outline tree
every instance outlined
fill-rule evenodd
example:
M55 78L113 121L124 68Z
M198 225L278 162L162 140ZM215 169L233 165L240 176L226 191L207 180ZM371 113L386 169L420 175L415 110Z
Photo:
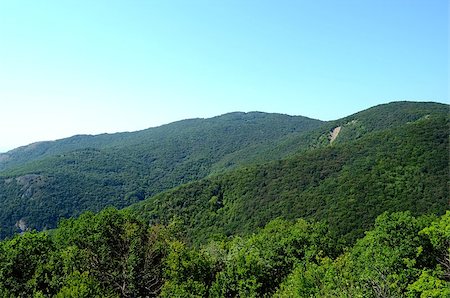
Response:
M51 252L54 248L52 241L47 233L28 232L21 235L17 235L10 240L0 242L0 294L20 297L31 296L35 293L41 291L44 293L51 293L48 279L45 277L43 267L50 258Z
M165 247L164 230L161 226L150 226L126 212L120 212L113 208L107 208L98 214L88 213L83 214L79 219L63 221L55 235L58 245L62 247L74 246L78 248L81 258L74 258L79 263L74 265L73 269L82 272L89 272L89 276L98 281L102 288L111 290L122 297L157 296L163 283L162 268L162 261L166 251Z

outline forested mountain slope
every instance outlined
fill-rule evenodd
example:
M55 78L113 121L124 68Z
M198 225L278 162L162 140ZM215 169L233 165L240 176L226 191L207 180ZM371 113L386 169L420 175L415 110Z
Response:
M0 172L0 237L9 236L12 232L32 228L53 228L61 217L76 216L86 210L98 211L107 206L125 207L165 190L212 175L220 175L186 187L197 187L199 193L206 193L207 200L220 196L228 187L234 189L230 201L237 200L234 208L245 208L213 220L215 225L225 224L217 232L231 233L250 230L255 226L262 225L274 216L282 215L292 208L292 217L314 215L323 219L332 211L316 202L331 200L330 196L347 180L353 181L352 174L359 171L358 179L370 180L364 167L366 158L368 165L381 167L377 154L391 154L387 161L389 166L395 164L405 148L407 137L401 137L406 133L414 134L417 128L405 129L414 125L442 125L441 132L447 128L444 120L448 118L448 105L432 103L396 102L375 107L336 121L324 122L303 117L261 113L231 113L209 119L186 120L138 132L95 136L78 136L54 142L37 144L35 148L22 148L10 154L9 169ZM419 149L427 148L441 157L444 143L437 147L442 151L435 152L433 129L424 129L421 137L430 138L430 147L424 147L426 142L410 145ZM228 179L214 195L201 184ZM431 172L424 175L436 175L438 179L422 182L426 190L440 180L445 155L440 161L441 172ZM171 196L162 206L168 211L161 219L177 214L170 206L175 201ZM154 204L144 208L151 210L147 216L167 212ZM197 193L187 198L180 196L183 208L198 198ZM211 216L203 211L204 202L195 206L195 216ZM226 171L243 165L251 166L228 175ZM406 163L420 167L414 160L416 151ZM273 164L264 163L288 157L293 158ZM293 198L299 196L305 197L306 206ZM406 164L399 164L399 174L392 172L395 180ZM231 207L211 207L220 213ZM256 216L239 213L249 208ZM194 227L193 213L186 218ZM332 143L331 132L340 129ZM294 166L296 160L306 165L298 168ZM194 219L202 223L195 229L202 229L203 219ZM416 167L410 175L417 179ZM248 177L245 171L263 171L268 173L251 172ZM276 184L271 177L280 177ZM300 180L299 185L291 183L296 179ZM383 205L378 207L377 212L385 209ZM377 197L385 192L378 189ZM267 180L260 180L259 175L263 175ZM348 225L348 230L358 234ZM406 191L403 184L399 190ZM373 220L375 213L367 220ZM278 196L283 200L273 200ZM257 205L254 209L250 201Z
M449 231L450 227L450 211L441 217L429 216L414 217L408 212L384 213L377 218L373 228L353 245L343 249L333 241L327 226L322 223L300 219L293 221L278 219L272 220L263 228L243 237L236 236L214 241L196 248L187 244L176 223L172 223L168 226L150 225L129 212L107 208L96 214L86 212L78 218L61 221L57 229L50 232L26 232L0 242L0 297L7 297L182 297L437 297L450 297Z
M322 147L330 145L331 138L331 134L336 128L340 128L337 136L333 143L340 143L357 139L368 133L398 127L410 122L433 115L449 115L449 106L442 104L429 102L425 103L401 101L402 102L393 102L376 106L340 119L323 123L320 127L307 132L293 133L288 135L273 145L256 150L252 147L246 147L229 155L215 166L219 168L223 168L230 165L247 163L250 164L256 161L262 162L275 159L281 159L291 155L295 155L303 151Z
M193 179L205 177L156 195L122 210L107 207L98 213L86 212L77 218L62 220L56 229L42 232L23 232L0 242L0 296L16 297L446 297L450 295L449 231L450 223L449 199L449 111L447 105L400 102L380 106L300 132L288 132L283 136L255 142L243 141L240 124L231 132L226 128L214 138L184 140L174 137L177 146L171 152L188 152L183 160L167 153L159 161L150 159L154 164L172 166L171 170L161 171L162 175L152 180L155 167L149 167L145 160L133 158L133 154L142 157L142 147L136 144L125 150L117 147L85 148L52 156L3 172L0 181L1 208L3 236L13 231L11 224L16 221L16 230L26 229L30 219L45 226L63 216L75 215L83 209L100 209L106 204L130 204L152 193L156 184L162 188L188 175ZM198 175L200 167L177 167L187 160L192 161L192 166L203 156L203 175ZM235 147L212 146L207 142L213 139ZM230 119L247 117L251 114L229 114ZM252 159L244 155L253 152ZM251 113L263 117L271 115ZM237 145L239 137L244 144Z
M308 151L288 159L243 168L221 175L204 179L158 195L132 206L133 210L151 222L168 222L173 218L181 218L193 241L204 242L213 235L227 235L251 233L255 228L263 226L272 219L281 216L288 219L303 217L326 221L335 235L350 243L363 233L378 215L385 211L410 211L414 214L430 213L441 214L449 207L448 171L449 167L449 117L445 114L438 113L424 115L400 125L359 135L356 140L337 142L331 146Z
M109 205L124 207L164 190L207 176L214 170L220 170L223 166L217 165L229 155L244 148L252 147L256 156L259 149L274 145L289 134L305 132L318 127L324 122L303 117L253 112L251 113L232 113L208 119L194 119L181 121L159 127L133 133L123 133L111 135L87 136L78 136L53 142L40 143L15 150L3 156L3 167L10 167L0 173L0 236L8 235L14 230L20 230L27 227L40 229L54 227L60 217L76 216L85 210L98 211Z
M110 148L126 150L130 147L137 146L141 149L151 151L156 155L161 153L157 151L176 151L182 148L174 148L175 145L181 146L191 145L194 141L198 147L194 149L215 148L220 148L227 153L231 152L241 147L264 142L269 139L273 141L293 132L302 132L318 126L322 121L299 116L293 116L255 112L246 113L236 112L207 119L191 119L174 122L169 124L134 132L126 132L111 134L89 135L79 135L54 141L47 141L35 143L12 150L6 153L0 153L0 170L9 169L51 156L58 156L76 150L89 148L94 149L101 149ZM216 156L220 157L219 151Z

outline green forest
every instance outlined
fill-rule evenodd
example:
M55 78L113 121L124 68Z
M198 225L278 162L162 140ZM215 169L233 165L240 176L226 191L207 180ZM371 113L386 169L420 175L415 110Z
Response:
M384 213L377 217L373 228L349 247L340 247L326 224L302 219L289 221L279 218L272 220L264 227L248 235L211 240L204 245L192 246L188 244L177 220L166 226L150 225L130 212L108 208L97 214L88 211L76 219L62 220L57 229L47 232L29 232L0 242L0 296L5 297L249 297L450 297L450 211L441 216L412 216L410 212Z
M294 135L309 131L319 126L323 122L307 118L254 112L256 113L231 113L209 119L195 119L181 121L159 127L137 132L94 136L78 136L53 142L40 143L17 149L0 156L0 189L0 238L21 230L15 225L19 221L24 222L29 229L39 229L54 228L60 218L80 215L84 211L89 210L97 212L108 206L123 208L160 192L235 166L231 160L232 156L243 150L254 150L254 154L245 154L247 163L252 163L265 148L271 148L288 135ZM259 160L267 160L273 157L263 157Z
M137 132L88 136L77 136L52 142L44 142L22 147L0 155L0 239L25 230L41 230L55 228L60 219L78 215L87 210L97 212L108 206L123 208L179 186L205 178L226 177L231 172L230 180L241 180L248 168L251 173L245 180L253 180L256 167L268 172L267 179L286 169L293 174L291 181L270 181L271 186L277 186L269 194L260 176L250 185L230 185L239 181L225 182L238 191L250 188L242 196L248 203L254 199L257 203L263 194L266 206L278 195L283 198L275 213L266 215L258 224L263 225L274 216L282 216L289 207L284 200L294 200L300 193L304 198L297 202L289 202L297 209L288 218L304 217L314 213L326 215L312 206L307 206L307 212L300 204L306 200L318 203L322 200L330 200L331 189L342 197L352 190L348 200L358 200L361 184L352 189L341 187L336 191L334 183L350 183L355 178L369 181L381 178L388 181L391 186L389 197L393 197L397 187L404 195L408 186L399 185L409 182L408 175L420 180L422 175L429 182L420 184L427 186L415 190L408 198L409 204L417 199L426 201L418 207L419 211L443 209L443 198L448 192L444 185L442 172L447 170L447 153L448 105L434 103L395 102L374 107L338 120L325 122L304 117L261 113L232 113L208 119L185 120ZM370 177L363 171L374 167L389 173L380 178L375 171ZM339 137L330 145L330 131L337 127L342 127ZM381 210L403 211L392 206L386 209L382 207L367 221L371 223ZM379 200L386 192L380 186L372 199ZM294 176L301 180L301 185L292 185ZM429 195L436 192L437 202L430 200ZM314 182L318 187L301 188ZM362 173L354 177L354 168ZM293 189L281 190L281 184ZM395 158L402 155L406 153L405 160ZM428 196L420 199L422 190ZM421 162L427 163L427 169L422 168ZM384 144L386 138L393 148ZM305 196L314 196L313 201ZM398 167L391 167L393 161ZM422 131L415 133L416 127ZM308 164L308 169L301 164Z
M0 297L450 297L450 186L449 105L434 103L395 102L374 107L335 121L321 121L303 117L261 113L232 113L208 119L191 119L137 132L92 136L77 136L52 142L43 142L15 149L0 156Z
M271 219L281 216L287 219L306 218L327 221L332 231L344 241L350 243L363 235L364 231L371 227L376 217L384 211L392 212L409 210L416 215L427 213L443 214L448 207L449 191L448 187L449 155L448 133L449 129L448 119L438 117L409 124L404 127L372 133L354 141L309 151L294 157L265 164L241 168L227 173L187 184L170 191L162 193L130 207L151 222L166 224L174 217L181 217L186 224L184 227L194 242L204 242L212 234L233 235L237 233L247 233L265 225Z

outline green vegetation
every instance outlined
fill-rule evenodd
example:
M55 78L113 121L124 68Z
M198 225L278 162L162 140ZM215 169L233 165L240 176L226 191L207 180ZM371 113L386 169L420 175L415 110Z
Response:
M57 229L50 234L43 232L39 233L29 232L0 243L0 296L6 297L135 297L158 292L162 284L162 261L166 254L168 237L171 233L169 229L157 226L150 227L144 223L114 209L106 209L97 215L86 213L76 220L64 220Z
M394 163L398 164L396 169L388 168L389 178L384 173L381 181L388 183L390 188L385 190L379 185L369 201L378 207L364 222L370 222L384 210L404 210L393 206L398 203L392 200L386 208L379 202L395 196L402 203L407 191L414 189L407 201L411 208L406 208L417 213L442 209L442 197L449 193L442 186L442 168L449 156L440 157L447 142L437 144L433 134L423 131L433 145L427 146L428 141L415 136L408 145L406 161L396 158L404 153L397 147L406 145L408 136L403 128L430 121L447 129L444 122L435 120L448 117L448 106L434 103L398 102L375 107L336 121L328 122L276 114L254 113L233 113L209 119L186 120L159 127L132 133L107 134L96 136L78 136L53 142L44 142L16 149L0 157L0 199L0 238L28 229L52 229L60 219L79 215L86 210L97 212L108 206L123 208L177 186L211 176L248 181L248 183L233 181L222 183L221 192L234 192L227 201L246 201L245 206L236 202L236 209L252 210L252 205L271 209L262 213L255 209L258 216L248 221L249 214L233 219L234 213L231 209L230 218L223 218L225 226L234 221L235 227L224 228L226 233L234 233L238 229L250 231L256 226L261 226L276 216L284 215L288 218L307 217L317 213L317 218L326 218L331 210L320 207L321 201L334 201L330 194L337 192L337 200L347 200L351 210L353 200L362 201L363 184L352 183L356 169L360 174L355 178L362 183L368 183L377 177L366 177L366 167L376 176ZM331 148L329 138L330 130L339 126L343 128ZM422 193L421 186L427 196L415 207L412 203ZM244 166L250 167L228 177L226 172ZM354 189L351 194L338 190L346 184ZM430 158L442 160L427 161L423 151L430 149ZM383 134L390 136L389 145L383 145ZM369 224L364 224L352 237L359 235ZM428 195L437 191L437 201L432 201ZM289 158L277 164L263 165L268 162ZM395 195L397 187L403 190L402 196ZM386 154L384 161L373 154ZM285 170L293 172L290 181ZM219 213L227 210L216 205ZM294 177L302 182L294 186ZM214 195L206 194L208 203ZM235 190L228 190L226 185L232 185ZM428 170L422 163L432 164ZM276 175L281 177L279 182L273 179ZM286 215L292 206L294 213ZM420 175L425 176L426 182L422 182ZM359 146L361 150L355 150L353 146ZM349 232L356 226L348 226ZM402 183L412 184L405 188ZM340 159L333 159L336 153ZM347 219L342 225L352 221ZM379 148L374 150L365 146Z
M400 102L375 107L333 122L321 122L305 118L263 113L233 113L206 120L189 120L135 133L94 136L80 136L18 149L0 157L0 225L0 250L0 297L427 297L450 297L450 277L449 144L450 119L447 105ZM338 137L331 143L331 131L340 126Z
M408 212L384 213L376 219L375 226L351 247L340 250L333 241L328 226L320 222L311 222L301 219L293 221L275 219L253 234L243 237L238 236L214 240L197 248L191 247L183 241L176 222L167 227L159 226L149 226L129 213L108 208L98 214L86 213L77 219L65 220L52 233L42 232L28 232L0 242L0 297L248 297L448 297L450 293L450 211L440 217L428 216L414 217Z
M177 122L167 125L138 132L112 135L80 136L49 143L42 143L13 151L10 161L3 164L10 168L0 173L0 238L20 230L17 223L22 222L21 227L41 229L54 228L59 218L77 216L86 210L99 211L107 206L125 207L164 190L205 177L215 171L235 166L229 163L218 165L229 156L245 148L265 148L274 144L287 135L311 130L321 124L321 121L284 115L259 113L233 113L209 119L196 119Z
M417 215L427 213L442 214L448 207L449 190L448 185L449 145L448 140L449 122L447 117L435 116L396 128L370 133L356 140L306 152L291 158L266 164L252 166L194 182L155 196L131 207L136 212L151 222L158 223L167 223L174 217L181 217L190 236L195 243L204 243L212 233L229 235L250 233L276 217L282 216L288 220L301 217L326 221L337 238L350 245L357 238L361 237L378 215L385 211L410 211Z
M41 142L18 148L0 155L0 170L12 169L30 162L37 161L50 156L62 157L61 155L82 149L96 149L100 150L109 149L104 152L115 154L119 151L132 158L133 154L140 153L143 157L164 158L211 158L212 153L217 160L228 154L247 147L275 142L289 134L311 130L319 126L324 122L304 117L255 112L247 113L235 112L207 119L194 119L184 120L161 126L140 131L111 134L91 135L79 135L64 139L48 142Z
M430 219L425 217L414 218L408 212L389 214L385 213L377 218L374 229L370 231L349 250L334 260L327 257L320 257L315 260L301 263L297 266L280 287L275 297L449 297L450 293L449 265L448 261L450 238L441 233L440 241L447 243L446 253L447 261L434 257L443 251L434 243L427 231ZM450 211L430 224L433 226L440 226L442 232L450 227Z

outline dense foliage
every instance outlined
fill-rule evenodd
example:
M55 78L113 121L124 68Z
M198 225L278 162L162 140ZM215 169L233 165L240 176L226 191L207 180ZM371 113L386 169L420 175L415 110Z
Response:
M448 297L450 293L450 211L440 217L430 216L414 217L408 212L384 213L376 219L374 228L352 246L342 251L330 237L330 231L324 223L306 221L302 219L290 221L277 218L255 233L244 237L238 236L213 240L206 244L196 248L187 245L179 233L176 222L167 227L149 226L124 211L120 212L110 208L97 214L85 213L77 219L63 221L53 233L39 232L28 232L0 242L0 297L248 297Z
M132 207L134 211L144 216L151 222L169 222L174 216L181 217L190 236L198 243L205 243L207 236L215 233L228 235L253 232L255 228L263 226L273 218L280 216L290 219L301 217L325 220L335 235L348 243L363 235L363 231L369 228L376 217L384 211L399 211L410 210L416 215L430 212L441 215L448 206L449 191L448 184L449 147L448 138L449 124L448 117L435 116L409 123L399 127L367 134L356 140L306 152L295 157L266 164L249 167L201 180L155 196Z
M125 207L159 192L206 176L212 172L231 167L232 163L223 161L240 150L251 147L258 150L276 143L286 135L308 131L320 125L321 121L306 118L275 114L255 113L233 113L209 119L199 119L187 120L139 132L110 135L88 136L78 136L50 143L40 143L8 153L2 166L11 168L0 173L0 238L25 228L35 228L42 229L55 227L59 218L79 215L84 210L98 211L107 206Z
M296 267L280 287L275 297L450 297L450 291L449 264L450 240L448 232L450 227L450 212L430 223L430 218L425 217L415 218L406 212L389 214L385 213L377 218L374 229L370 231L350 249L337 258L321 257L313 261L302 262ZM436 244L430 231L439 228L439 242L446 243L445 249Z
M255 211L258 216L252 219L250 214L241 215L229 212L235 227L225 228L225 232L233 233L238 229L250 231L256 226L262 226L275 216L286 214L292 206L294 211L288 218L309 216L316 213L321 218L328 217L331 210L320 205L321 199L333 204L332 192L338 192L337 200L347 200L351 210L353 200L361 201L362 185L376 179L378 174L386 170L391 174L379 178L391 188L385 191L380 184L366 204L375 204L378 209L370 215L367 222L371 222L377 214L385 210L404 210L394 206L399 202L391 201L386 207L378 202L392 198L399 187L404 192L396 200L412 206L406 209L420 212L428 210L432 211L442 207L442 197L447 194L442 188L442 167L447 157L434 161L442 155L444 142L431 149L429 162L423 152L436 144L435 135L422 131L432 144L426 147L426 140L414 136L403 151L399 147L407 144L408 133L403 132L405 126L430 120L437 125L447 125L434 120L448 117L448 106L434 103L398 102L375 107L336 121L323 122L302 117L260 113L233 113L209 119L186 120L155 128L137 132L94 136L78 136L53 142L38 143L0 155L0 168L6 169L0 173L0 239L13 233L35 228L40 230L55 227L58 219L77 215L86 210L99 211L106 206L125 207L165 190L212 175L219 175L238 166L259 164L292 156L306 156L297 161L289 160L267 166L263 165L220 178L237 181L212 183L220 185L217 195L205 193L201 204L204 216L205 204L222 192L230 201L240 201L235 204L237 209L252 210L254 204L274 211ZM336 127L342 127L341 132L330 149L330 132ZM417 210L411 204L421 193L423 188L426 196L418 205ZM383 146L382 134L390 136L388 141L394 148ZM344 184L352 188L352 194L339 190ZM189 205L189 200L181 194L177 200L184 200L183 205ZM223 213L227 208L219 208L222 201L218 199L217 211ZM435 202L428 195L433 192L438 192ZM382 151L386 153L383 160L375 155ZM406 153L406 162L396 157L402 154ZM414 190L405 203L406 191ZM338 210L335 222L339 224L339 213L346 210ZM365 175L366 168L372 172L371 178ZM231 218L218 217L227 224ZM353 237L360 234L367 226L363 226ZM290 179L284 171L293 172ZM281 176L278 182L273 180L274 176ZM294 185L294 178L302 183ZM347 227L351 232L356 225ZM398 168L390 167L393 161ZM364 184L352 183L355 179ZM351 142L364 138L357 144ZM170 217L178 212L169 212ZM365 146L379 148L374 150ZM369 137L378 133L378 137Z
M0 247L0 297L40 297L44 296L53 297L143 297L147 295L157 295L163 282L163 260L167 252L167 243L170 232L167 228L156 226L151 227L125 213L120 213L114 209L106 209L97 215L86 213L76 220L64 220L57 229L50 234L43 232L28 232L21 235L16 235L13 239L1 242Z
M37 144L0 157L6 170L0 173L0 236L8 238L0 242L0 297L383 297L450 297L450 251L449 170L449 122L448 105L400 102L376 107L336 121L323 123L304 118L260 113L234 113L206 120L190 120L136 133L89 137L79 136L52 143ZM58 228L38 232L29 227L52 228L58 220ZM339 136L331 141L331 134L339 126ZM120 211L107 205L119 207L131 206ZM155 193L189 182L160 194Z
M216 150L214 156L217 160L229 153L251 146L255 146L266 143L267 141L274 142L285 136L293 133L307 131L322 125L322 121L299 116L293 116L255 112L245 113L235 112L207 119L188 119L140 131L111 134L91 135L79 135L55 141L36 143L15 149L0 155L0 170L10 169L51 156L59 156L82 149L120 149L120 151L126 151L134 149L143 150L152 157L187 157L191 154L208 156L212 149Z

